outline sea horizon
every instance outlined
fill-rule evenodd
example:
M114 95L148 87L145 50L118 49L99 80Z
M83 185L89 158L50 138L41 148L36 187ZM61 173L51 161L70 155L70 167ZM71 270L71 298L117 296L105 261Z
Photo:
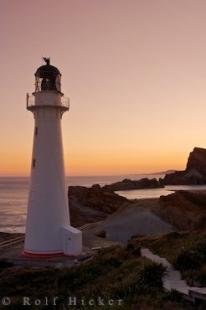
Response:
M25 177L11 177L0 177L0 231L3 232L11 232L9 233L19 232L23 233L25 229L26 216L27 212L27 207L29 188L29 176ZM89 187L94 184L98 184L103 187L106 184L110 184L114 182L124 180L122 179L136 176L135 179L140 179L144 177L152 178L154 177L159 178L165 176L162 174L126 174L128 175L98 176L72 176L66 177L66 187L71 186L84 186ZM173 191L177 189L183 189L187 190L192 189L198 187L186 186L166 186L165 188L145 189L125 191L120 191L116 193L123 196L129 199L142 199L157 198L163 195L167 195ZM206 186L201 186L197 188L200 189L206 189Z
M105 174L83 174L71 175L67 174L64 176L69 177L97 177L104 176L102 177L109 176L131 176L148 175L154 175L165 174L168 172L173 171L177 171L174 169L168 169L170 170L162 171L146 172L128 173L121 173L115 174L117 173ZM17 174L0 174L0 178L5 178L9 177L14 178L30 178L30 174L25 175Z
M17 177L8 176L4 177L0 176L0 232L24 232L25 226L29 188L29 183L30 179L29 176ZM123 180L125 178L134 177L134 175L127 174L127 175L109 175L99 176L72 176L66 177L66 187L71 186L84 186L89 187L94 184L98 184L101 186L115 182ZM156 174L136 174L135 179L140 179L143 177L147 177L152 178L158 175ZM164 176L161 173L159 176L160 177ZM148 192L151 196L152 194ZM144 195L143 193L140 195Z

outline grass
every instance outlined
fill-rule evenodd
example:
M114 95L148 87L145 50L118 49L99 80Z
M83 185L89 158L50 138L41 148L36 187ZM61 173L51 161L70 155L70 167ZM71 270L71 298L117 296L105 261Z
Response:
M182 233L174 232L159 237L137 238L131 241L133 245L137 247L137 248L141 245L149 248L156 254L162 257L165 257L168 261L174 265L176 269L180 270L183 277L189 285L194 286L206 286L206 232L191 232L193 233L186 232Z
M189 310L194 308L175 296L165 293L162 288L162 283L161 279L165 271L163 267L140 257L138 249L134 246L129 245L127 248L114 247L100 251L96 256L94 260L72 268L55 269L53 268L22 268L12 267L1 269L0 278L0 288L1 296L7 296L12 298L12 304L8 309L22 309L22 296L32 297L32 299L38 298L42 299L46 296L59 296L58 307L53 307L55 309L68 309L66 305L65 298L68 296L75 296L79 299L84 297L86 304L84 307L79 304L78 309L91 309L87 304L88 300L92 298L96 299L98 295L106 300L111 299L117 300L123 299L123 306L114 305L112 309L156 309L187 309ZM52 306L39 305L37 309L51 309ZM101 309L111 309L112 306L106 305ZM28 309L36 309L36 305L31 305ZM97 305L92 307L92 309L98 309L101 307ZM0 309L6 309L3 305ZM72 309L71 305L69 309Z

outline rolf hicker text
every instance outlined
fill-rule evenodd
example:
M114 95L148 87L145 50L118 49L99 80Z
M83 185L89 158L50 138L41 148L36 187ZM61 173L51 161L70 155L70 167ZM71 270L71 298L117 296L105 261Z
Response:
M119 307L123 306L123 300L121 299L107 298L99 296L94 298L90 298L88 299L72 296L68 296L64 298L56 296L54 297L50 297L46 296L42 298L34 298L26 296L24 296L20 302L21 302L22 306L55 306L59 304L63 304L66 306L92 306L90 307L97 306L119 306ZM1 297L0 302L2 306L8 306L14 304L14 299L13 301L12 297L8 297L4 296L5 297Z

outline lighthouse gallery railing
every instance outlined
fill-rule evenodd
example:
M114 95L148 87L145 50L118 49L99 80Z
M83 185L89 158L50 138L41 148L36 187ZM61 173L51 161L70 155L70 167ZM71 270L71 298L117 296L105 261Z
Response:
M32 109L30 108L35 107L35 98L33 94L31 94L27 93L26 96L26 105L27 109ZM70 99L68 97L62 96L61 101L61 105L60 105L61 107L67 109L67 111L70 107Z

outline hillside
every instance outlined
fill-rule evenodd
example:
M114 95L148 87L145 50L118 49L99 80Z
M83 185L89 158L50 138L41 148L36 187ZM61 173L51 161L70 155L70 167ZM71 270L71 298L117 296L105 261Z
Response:
M154 212L161 217L166 221L180 230L186 230L205 229L206 215L206 192L201 191L197 192L185 191L178 191L174 193L167 196L161 196L159 199L159 206L153 209Z
M102 250L97 254L93 260L76 267L59 269L49 268L34 268L32 269L15 267L3 268L0 264L0 287L1 295L11 298L12 304L9 309L22 309L22 296L28 296L31 305L28 309L35 309L34 300L39 298L40 304L37 309L68 309L69 296L75 296L77 299L77 307L71 307L77 309L91 309L90 300L94 303L93 309L111 309L111 305L107 303L113 303L112 309L137 310L151 310L164 309L171 310L175 309L190 310L197 309L192 305L188 304L179 297L172 293L165 293L162 288L162 282L161 278L164 273L164 268L145 259L139 257L139 249L131 246L125 248L117 247ZM52 306L53 296L57 296L56 307ZM48 302L49 306L45 306L45 296L49 297ZM84 299L84 307L81 307L81 299ZM0 310L6 307L0 304Z

